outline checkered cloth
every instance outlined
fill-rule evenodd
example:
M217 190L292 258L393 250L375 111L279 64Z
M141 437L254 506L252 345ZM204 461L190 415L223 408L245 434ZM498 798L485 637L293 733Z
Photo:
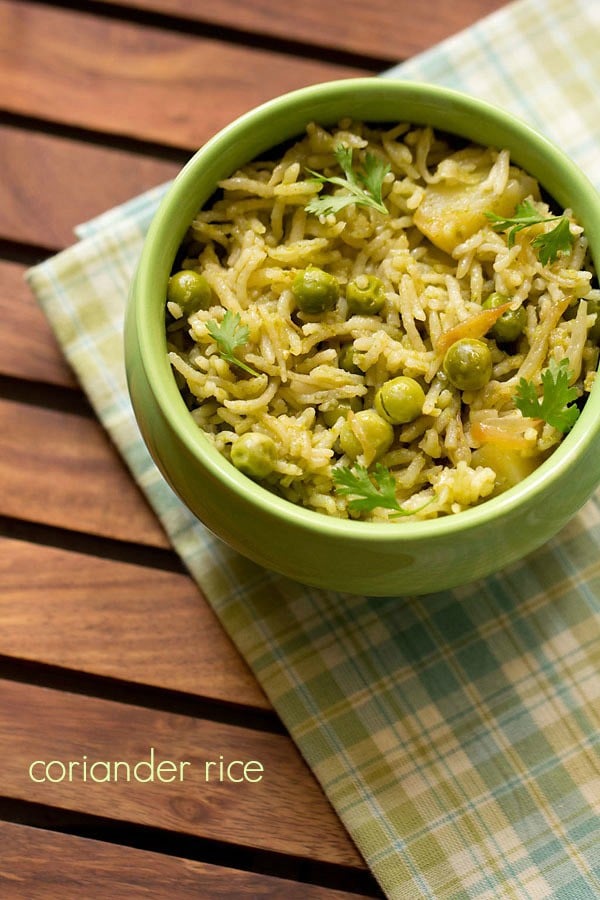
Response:
M262 685L388 897L399 900L479 898L595 900L600 897L600 505L597 497L547 546L498 575L458 589L417 598L372 599L315 590L268 573L235 554L208 533L175 498L154 467L139 436L128 403L123 366L121 324L127 290L146 229L164 188L159 188L79 228L78 244L32 270L28 278L87 394L167 530L174 545ZM600 186L600 2L596 0L519 0L424 54L384 74L388 77L424 80L462 89L513 110L562 146Z

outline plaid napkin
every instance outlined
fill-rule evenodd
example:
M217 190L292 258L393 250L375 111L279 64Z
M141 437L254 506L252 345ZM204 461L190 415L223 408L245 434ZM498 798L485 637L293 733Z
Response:
M270 574L235 554L208 533L173 496L149 458L132 417L125 386L121 330L125 297L147 226L163 190L163 186L79 228L78 244L30 271L28 278L87 394L167 530L174 545L256 675L388 897L400 900L479 898L586 900L600 897L600 503L595 497L552 542L520 563L487 580L428 596L375 599L314 590ZM413 60L385 73L386 77L426 80L469 91L513 110L564 147L600 186L600 3L590 0L520 0Z

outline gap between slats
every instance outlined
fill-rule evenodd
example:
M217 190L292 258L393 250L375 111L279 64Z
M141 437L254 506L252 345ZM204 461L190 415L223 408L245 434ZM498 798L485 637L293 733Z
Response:
M0 815L4 821L41 830L47 833L56 833L171 857L199 862L228 869L234 873L246 871L259 875L345 892L352 896L370 898L384 898L370 872L331 863L320 862L281 853L249 849L245 847L141 825L0 796Z
M370 74L369 70L331 62L324 53L314 59L258 48L251 43L233 44L216 37L197 36L186 32L146 27L141 41L139 24L37 3L0 0L4 26L0 34L3 76L0 80L0 109L116 135L128 134L138 140L165 143L175 148L194 149L238 115L279 94L317 82ZM95 52L99 43L107 43L111 52L105 57ZM22 32L28 34L25 44L17 38ZM151 87L152 103L146 101ZM193 115L198 106L203 114Z
M351 49L339 41L334 45L336 34L329 31L330 42L325 50L317 35L317 41L294 38L291 32L284 36L284 28L280 29L279 33L231 26L231 19L216 22L197 14L181 15L150 9L148 5L106 2L96 0L27 0L31 3L91 14L100 17L139 25L143 27L163 30L217 40L233 46L250 47L268 52L283 53L298 59L321 60L326 52L328 62L342 66L354 67L378 73L400 61L395 54L370 53L356 47Z
M0 515L0 538L3 537L89 556L135 565L148 569L181 574L185 574L186 570L178 555L173 550L104 537L66 528L18 518Z
M177 833L239 845L254 850L271 851L364 870L365 865L339 819L289 737L176 714L4 679L0 684L3 701L0 719L0 755L2 759L2 793L12 798ZM172 775L162 776L159 763L170 760ZM245 777L246 763L259 771L261 775ZM47 779L45 761L58 761ZM128 767L126 773L112 765L118 760ZM94 775L93 762L105 767ZM151 767L138 773L138 764ZM229 764L238 768L230 776ZM55 770L63 764L63 777Z
M253 708L232 702L218 701L210 698L145 684L137 684L113 678L22 659L17 659L0 654L0 679L34 687L42 687L140 708L183 716L200 721L208 721L238 728L284 736L287 732L275 713L268 709Z
M282 4L276 0L206 0L194 3L189 0L88 0L84 7L97 15L123 19L144 25L202 35L214 35L234 43L261 45L266 49L285 50L300 57L330 56L338 61L359 64L376 72L432 46L504 5L507 0L459 0L451 4L446 0L431 0L425 5L409 0L369 0L344 0L341 16L342 4L323 4L321 0L305 0L300 4ZM56 0L52 5L80 9L85 5L75 0ZM47 6L53 0L39 0Z

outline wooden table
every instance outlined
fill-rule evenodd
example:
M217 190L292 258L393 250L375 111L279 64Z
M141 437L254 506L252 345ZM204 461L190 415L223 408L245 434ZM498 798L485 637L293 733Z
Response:
M231 897L324 898L380 895L372 877L260 689L181 564L85 400L23 280L24 269L73 242L73 226L173 176L195 148L239 113L282 91L328 79L375 73L428 47L502 5L504 0L332 0L253 0L107 0L99 2L0 0L0 76L2 164L0 215L0 387L0 896L8 898L101 897ZM200 790L165 765L162 780L98 783L76 778L86 760L118 759L148 763L152 747L160 761L204 763L236 760L261 764L247 770L242 781L209 779Z

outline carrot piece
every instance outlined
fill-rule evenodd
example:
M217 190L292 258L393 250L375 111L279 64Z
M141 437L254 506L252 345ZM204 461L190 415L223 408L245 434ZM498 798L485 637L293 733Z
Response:
M501 316L505 312L512 306L510 301L492 309L484 310L461 322L442 334L436 344L436 350L444 352L454 343L458 340L465 338L480 338L484 336Z

